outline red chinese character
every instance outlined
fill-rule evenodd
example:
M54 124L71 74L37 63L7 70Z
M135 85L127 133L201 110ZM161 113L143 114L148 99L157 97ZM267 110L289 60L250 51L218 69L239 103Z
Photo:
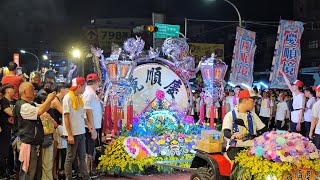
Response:
M239 77L248 77L249 71L250 70L248 66L239 66L238 72L237 72Z
M240 61L246 64L249 63L249 58L248 60L249 54L243 53L241 53L241 56Z
M242 47L241 45L242 49L241 47L241 52L249 52L249 41L242 41Z

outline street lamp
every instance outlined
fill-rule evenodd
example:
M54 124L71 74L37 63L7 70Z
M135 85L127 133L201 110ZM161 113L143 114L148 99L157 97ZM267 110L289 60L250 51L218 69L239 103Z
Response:
M73 57L78 58L80 58L81 54L80 50L76 49L75 48L72 52Z
M222 0L224 1L231 5L235 10L237 12L239 21L239 27L242 27L242 19L239 11L235 5L231 2L228 0ZM206 0L210 2L216 1L217 0Z
M74 58L80 59L81 55L81 51L78 49L73 49L71 53ZM84 61L82 61L82 66L81 64L82 68L82 74L84 77Z
M39 58L33 53L23 50L21 50L19 51L23 54L30 54L34 56L37 60L38 62L36 71L40 70L39 69L39 65L40 61L39 63Z
M48 60L48 56L46 55L44 55L42 56L44 60Z

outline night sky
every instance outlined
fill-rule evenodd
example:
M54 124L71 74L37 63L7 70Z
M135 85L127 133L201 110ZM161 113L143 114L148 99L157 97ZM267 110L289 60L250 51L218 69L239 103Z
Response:
M228 4L221 0L159 0L155 1L145 0L94 0L90 1L86 0L0 0L0 58L1 65L5 65L10 58L11 61L12 53L20 48L29 49L35 51L40 51L49 48L53 51L60 51L65 48L67 43L77 38L78 34L73 34L73 30L78 29L90 22L90 19L99 18L140 17L151 17L152 12L163 13L169 18L180 18L205 19L228 20L237 21L238 17L233 8ZM293 13L293 7L292 0L270 0L266 1L256 0L229 0L237 6L244 21L279 21L280 18L287 19L292 19ZM248 28L257 31L269 31L272 33L276 32L276 28L270 27L261 27L248 26ZM225 26L225 24L220 24L216 26ZM35 43L40 47L33 47ZM229 27L234 29L235 32L235 27Z

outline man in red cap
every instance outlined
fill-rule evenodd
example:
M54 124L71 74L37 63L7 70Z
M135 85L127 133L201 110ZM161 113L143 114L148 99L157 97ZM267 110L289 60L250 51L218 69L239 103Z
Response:
M63 101L63 125L65 128L63 134L65 136L67 136L68 142L66 158L65 163L65 171L66 179L72 179L72 164L77 154L79 161L79 169L83 179L90 179L87 169L85 158L86 158L85 137L85 119L84 104L81 97L85 89L86 83L84 77L77 77L72 80L72 85L69 92L64 96Z
M285 82L291 91L293 96L293 101L292 105L293 107L293 111L291 112L291 116L290 131L293 132L300 132L303 136L304 130L303 132L304 126L304 121L303 117L305 105L305 98L304 93L301 92L301 91L303 87L303 82L299 80L294 81L292 85L286 75L280 67L280 73L283 75Z
M314 87L315 92L316 90L316 95L318 99L316 103L313 105L312 110L312 120L310 129L309 136L310 139L314 139L314 143L319 150L320 148L320 125L319 121L320 115L320 85L316 87ZM313 136L314 134L314 138Z
M86 138L86 145L87 163L87 167L90 172L91 176L95 176L93 171L92 170L94 157L93 159L97 136L98 135L101 128L102 120L102 113L103 115L102 106L100 100L100 99L96 93L99 87L100 80L97 74L90 74L86 76L87 84L86 89L83 95L84 104L84 108L86 112L87 121Z
M236 154L245 148L239 144L243 144L242 140L246 134L257 135L267 131L268 130L267 126L263 123L256 113L252 112L255 105L255 100L257 97L253 91L246 89L239 92L239 102L238 106L235 106L234 110L227 113L224 118L223 123L222 129L225 137L229 139L227 147L227 154L230 160L234 160ZM235 122L236 119L242 119L246 127L238 126Z

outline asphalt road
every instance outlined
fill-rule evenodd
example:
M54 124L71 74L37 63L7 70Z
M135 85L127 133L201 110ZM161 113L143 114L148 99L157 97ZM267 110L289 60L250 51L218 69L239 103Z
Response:
M121 177L117 178L118 177L106 176L102 176L96 179L101 180L189 180L190 178L190 173L188 172L173 172L175 173L165 174L157 174L153 175L139 176Z

